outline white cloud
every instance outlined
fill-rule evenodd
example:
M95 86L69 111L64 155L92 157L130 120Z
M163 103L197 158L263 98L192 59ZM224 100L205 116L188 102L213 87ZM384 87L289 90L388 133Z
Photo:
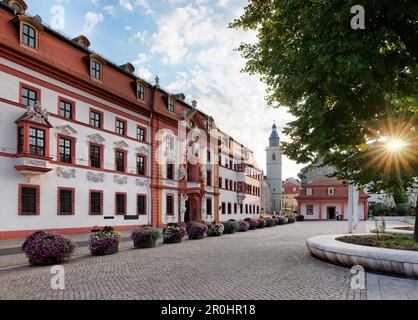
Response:
M83 27L82 34L88 35L92 33L96 25L100 22L104 20L103 14L99 13L88 11L86 13L84 17L84 23Z
M137 7L142 7L143 10L148 14L153 14L153 11L149 4L147 0L119 0L120 6L124 9L132 12Z
M149 69L142 67L143 68L139 67L141 68L137 69L137 73L139 76L140 77L150 82L152 81L153 74L152 73Z
M149 62L150 58L147 54L143 53L139 53L137 57L133 62L133 64L139 66L143 65L148 62Z
M131 2L130 0L119 0L119 2L122 8L128 11L133 11L134 7Z
M104 11L111 15L114 15L115 13L115 7L112 5L107 5L103 8L104 10ZM98 0L94 0L96 1Z
M204 6L195 7L186 6L175 10L167 16L160 17L157 22L158 26L158 32L153 35L153 45L151 49L151 53L158 53L162 55L161 60L164 64L178 64L183 62L188 52L188 47L206 45L215 39L216 30L209 9Z
M162 62L173 65L183 62L187 62L187 67L176 73L176 80L166 87L172 92L185 92L193 99L199 100L199 109L213 116L219 127L239 141L253 150L258 163L263 169L265 165L265 149L274 119L280 131L293 117L284 109L267 109L265 99L265 85L255 76L250 76L240 72L246 63L234 49L242 42L253 42L256 38L255 33L251 33L228 29L227 24L241 12L245 3L238 4L235 8L230 2L220 0L217 5L229 5L223 9L223 16L218 10L215 14L206 6L191 7L187 6L177 9L165 16L160 17L158 21L158 31L153 37L152 53L161 55ZM283 178L294 176L299 172L300 166L284 157Z
M145 44L149 42L149 36L147 31L140 31L135 33L129 38L129 42L132 43L136 42L137 41L142 44ZM126 29L129 30L131 29Z

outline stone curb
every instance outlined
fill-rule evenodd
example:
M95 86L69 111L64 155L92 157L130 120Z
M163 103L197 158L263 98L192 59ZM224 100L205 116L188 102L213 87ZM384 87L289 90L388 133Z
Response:
M390 228L385 230L384 234L401 234L408 235L412 235L415 233L412 231L406 230L402 230ZM377 233L376 229L374 229L370 231L373 233Z
M341 235L329 235L313 237L307 240L306 244L310 252L315 256L321 259L332 263L349 267L357 265L363 266L367 270L405 276L418 278L418 252L413 251L390 249L370 247L350 244L335 240L336 238L350 235L343 234Z

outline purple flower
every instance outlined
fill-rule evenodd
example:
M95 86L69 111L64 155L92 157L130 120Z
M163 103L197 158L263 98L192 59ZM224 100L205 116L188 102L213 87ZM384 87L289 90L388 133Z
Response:
M48 265L61 263L66 259L70 257L74 250L74 245L72 241L59 234L40 231L31 235L27 238L22 246L22 248L29 260L29 263L33 265Z
M121 237L120 233L114 230L110 227L104 227L101 231L90 234L89 239L89 248L93 255L103 255L106 251L108 249L112 247L118 246Z

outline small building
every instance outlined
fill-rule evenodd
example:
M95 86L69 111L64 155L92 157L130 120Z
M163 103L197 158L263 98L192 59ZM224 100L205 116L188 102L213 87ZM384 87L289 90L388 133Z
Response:
M301 186L300 182L298 179L292 178L288 178L283 182L283 186L282 205L284 210L287 211L293 212L297 210L298 203L297 202L296 198L299 194Z
M299 175L302 181L300 192L296 199L298 203L298 214L305 216L305 220L346 220L348 217L348 182L330 176L335 172L335 168L322 166L321 161L317 159L314 163L302 169ZM358 210L361 220L368 218L368 196L361 190L359 194Z

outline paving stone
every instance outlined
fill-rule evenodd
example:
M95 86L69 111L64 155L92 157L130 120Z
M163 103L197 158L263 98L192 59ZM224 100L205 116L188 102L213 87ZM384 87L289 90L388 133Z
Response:
M101 257L89 257L72 260L64 264L66 289L62 291L53 291L50 286L51 277L50 267L23 267L0 271L0 299L90 299L145 299L182 300L186 299L207 300L218 300L263 299L267 300L286 299L331 299L335 300L358 299L366 299L367 295L365 290L352 290L350 286L351 274L348 269L333 265L316 259L309 254L305 244L306 239L315 235L344 233L347 229L346 222L303 222L294 224L230 235L198 241L185 240L182 244L160 245L156 248L144 250L124 250L116 255Z

